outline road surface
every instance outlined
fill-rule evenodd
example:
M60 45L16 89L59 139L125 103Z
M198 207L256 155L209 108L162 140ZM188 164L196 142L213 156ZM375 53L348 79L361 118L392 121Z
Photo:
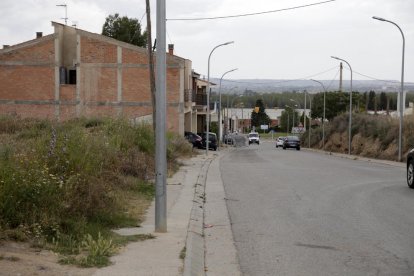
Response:
M243 275L414 275L414 191L408 188L405 181L405 171L404 167L349 159L336 156L306 151L276 149L274 142L264 142L260 144L235 148L220 160L221 172L226 194L226 198L240 265Z

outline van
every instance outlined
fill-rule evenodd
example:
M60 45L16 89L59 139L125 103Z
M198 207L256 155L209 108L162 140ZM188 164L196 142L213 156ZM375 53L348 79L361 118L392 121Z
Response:
M215 151L217 150L217 137L216 133L210 132L209 133L209 149L211 149ZM205 132L200 135L202 139L202 148L206 149L206 132Z
M260 141L260 137L258 133L256 132L250 132L248 135L249 145L253 143L257 143L259 146Z

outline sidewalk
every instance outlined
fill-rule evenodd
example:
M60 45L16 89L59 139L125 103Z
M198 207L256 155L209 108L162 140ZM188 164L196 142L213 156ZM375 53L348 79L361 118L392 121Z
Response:
M97 270L94 275L98 276L111 275L155 275L240 275L236 252L233 240L225 199L224 191L219 168L220 155L225 154L226 150L218 152L209 152L208 157L201 153L197 156L185 161L180 170L171 178L167 180L167 233L154 233L154 224L155 206L154 201L149 209L145 220L139 228L126 228L116 231L122 235L143 234L154 234L155 239L131 243L124 248L119 254L111 258L113 265ZM185 251L185 259L179 257Z

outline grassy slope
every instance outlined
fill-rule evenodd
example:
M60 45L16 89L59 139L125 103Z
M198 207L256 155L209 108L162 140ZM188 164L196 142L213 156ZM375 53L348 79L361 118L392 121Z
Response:
M108 257L115 252L117 247L129 241L113 234L109 229L126 226L137 226L154 195L154 185L150 183L154 172L154 139L151 127L145 125L131 126L126 120L96 119L81 119L60 123L43 120L20 119L12 117L0 117L0 239L28 241L37 246L50 248L64 255L63 263L74 263L85 266L100 266L108 264ZM170 134L167 157L170 171L176 169L177 158L191 154L191 147L183 138ZM130 239L152 238L136 236Z

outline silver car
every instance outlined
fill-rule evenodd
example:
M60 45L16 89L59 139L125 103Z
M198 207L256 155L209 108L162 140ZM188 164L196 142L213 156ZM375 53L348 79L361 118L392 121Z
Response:
M287 138L283 136L281 136L277 138L276 141L276 148L281 147L283 147L284 140Z

